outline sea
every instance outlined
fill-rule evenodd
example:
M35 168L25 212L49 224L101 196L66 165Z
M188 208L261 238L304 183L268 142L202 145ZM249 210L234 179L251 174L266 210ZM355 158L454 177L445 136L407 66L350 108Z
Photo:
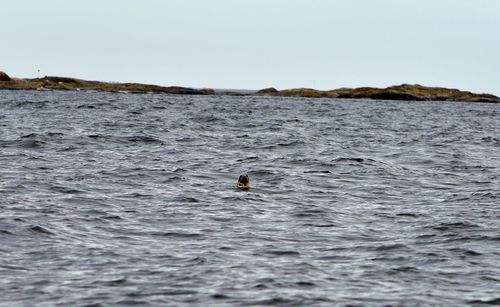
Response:
M500 105L480 103L211 96L55 91L4 91L0 91L0 306L335 306L500 305ZM239 175L249 174L252 189L244 191L235 188Z

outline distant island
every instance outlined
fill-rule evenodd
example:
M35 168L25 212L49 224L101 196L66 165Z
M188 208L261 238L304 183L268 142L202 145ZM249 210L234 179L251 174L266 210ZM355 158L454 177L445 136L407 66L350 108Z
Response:
M5 73L0 71L0 90L37 90L41 91L52 90L90 90L110 92L157 93L199 95L223 95L246 96L304 97L311 98L333 98L356 99L393 100L418 101L455 101L500 103L500 98L490 94L480 94L454 89L405 84L383 88L364 87L356 88L343 88L326 91L304 88L280 90L269 88L250 93L245 93L234 91L228 91L218 92L212 89L198 89L174 86L164 86L134 83L116 83L86 80L64 77L46 76L42 78L24 79L11 77Z

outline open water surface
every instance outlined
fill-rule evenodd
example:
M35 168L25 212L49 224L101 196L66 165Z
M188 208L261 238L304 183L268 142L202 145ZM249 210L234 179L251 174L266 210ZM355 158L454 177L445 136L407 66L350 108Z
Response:
M210 305L225 306L254 305L427 305L500 304L500 105L447 102L403 102L320 99L194 96L120 93L0 91L0 304L6 306ZM253 187L249 192L234 189L238 175L248 172Z

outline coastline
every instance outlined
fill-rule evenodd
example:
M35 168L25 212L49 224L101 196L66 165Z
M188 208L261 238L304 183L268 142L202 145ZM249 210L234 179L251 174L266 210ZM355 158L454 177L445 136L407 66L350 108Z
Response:
M251 93L245 93L234 91L217 92L212 89L198 89L176 86L164 86L136 83L117 83L97 81L91 81L66 77L46 76L42 78L26 79L9 77L7 74L0 72L0 90L37 90L41 91L52 90L64 90L68 91L91 90L109 92L154 93L197 95L267 96L286 97L327 98L360 99L387 100L414 101L454 101L500 103L500 98L491 94L481 94L441 87L429 87L416 84L412 85L408 84L397 85L384 88L365 87L355 88L343 88L325 91L308 88L300 88L280 90L269 88Z

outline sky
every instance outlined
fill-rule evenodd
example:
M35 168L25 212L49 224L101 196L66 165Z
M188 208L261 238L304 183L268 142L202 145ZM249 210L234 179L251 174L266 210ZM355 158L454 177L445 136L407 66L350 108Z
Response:
M370 86L381 87L405 83L448 87L500 95L500 1L494 0L129 0L0 0L0 70L14 77L29 78L48 75L117 82L133 82L197 87L246 89L311 87L324 90L346 87Z

